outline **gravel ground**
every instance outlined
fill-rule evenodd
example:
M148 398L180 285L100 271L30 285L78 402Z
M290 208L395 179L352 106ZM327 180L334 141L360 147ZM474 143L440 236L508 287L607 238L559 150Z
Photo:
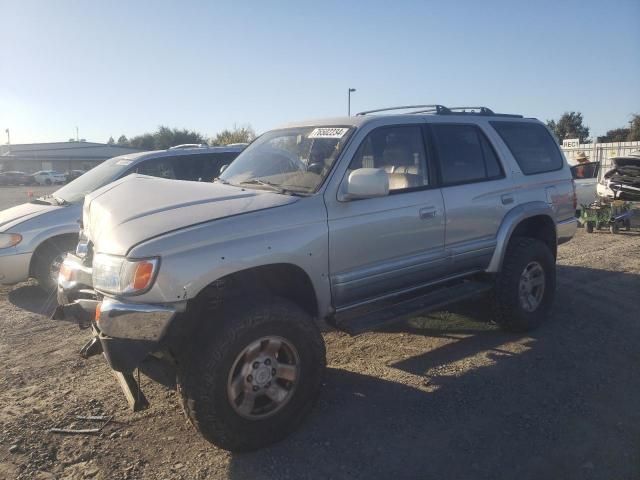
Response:
M274 446L254 453L238 455L219 450L201 439L182 414L174 391L141 379L152 407L139 414L128 413L124 399L101 356L84 361L76 354L89 335L72 324L47 319L53 303L32 283L0 288L0 435L0 478L49 479L189 479L354 478L537 479L640 479L640 269L640 231L637 224L632 232L579 234L559 249L558 290L551 320L531 335L503 334L492 325L484 304L465 304L380 331L353 337L334 331L325 332L329 362L324 388L314 412L295 434ZM74 415L113 414L113 420L100 435L64 436L47 432L54 426L80 426ZM24 189L0 189L0 209L23 200Z

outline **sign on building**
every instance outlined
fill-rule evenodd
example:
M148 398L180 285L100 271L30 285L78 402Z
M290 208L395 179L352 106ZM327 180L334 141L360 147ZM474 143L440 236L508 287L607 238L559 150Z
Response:
M579 147L579 145L580 143L578 138L574 138L576 139L564 139L563 142L562 146L565 148Z

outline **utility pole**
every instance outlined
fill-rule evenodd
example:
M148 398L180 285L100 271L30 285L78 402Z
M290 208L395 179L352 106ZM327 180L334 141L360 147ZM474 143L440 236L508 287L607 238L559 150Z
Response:
M74 127L76 128L76 141L79 142L79 131L78 126Z
M356 89L354 88L348 88L348 116L351 116L350 111L351 98L351 94L352 92L356 92Z
M9 151L10 149L10 144L11 146L10 139L10 131L7 127L7 129L5 129L5 131L7 135L7 144L9 147Z

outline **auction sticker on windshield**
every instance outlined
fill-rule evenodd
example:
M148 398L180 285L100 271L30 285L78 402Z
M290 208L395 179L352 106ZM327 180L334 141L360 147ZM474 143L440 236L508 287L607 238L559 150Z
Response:
M329 138L340 139L346 134L349 129L348 128L326 127L321 128L316 128L309 134L308 138Z

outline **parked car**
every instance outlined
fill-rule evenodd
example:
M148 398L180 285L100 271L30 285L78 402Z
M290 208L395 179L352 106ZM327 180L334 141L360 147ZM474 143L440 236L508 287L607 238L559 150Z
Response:
M637 154L633 154L626 156L610 158L605 168L603 168L598 177L597 189L597 193L600 198L612 200L612 199L628 201L640 202L640 152Z
M78 253L67 256L59 277L59 306L53 318L73 318L92 327L92 340L82 349L84 357L103 352L134 408L141 408L142 397L132 373L145 358L176 370L184 411L205 439L232 451L251 450L277 441L292 431L311 408L320 387L325 366L325 348L317 321L324 319L343 331L358 333L463 299L491 294L495 321L507 331L528 331L546 320L554 298L556 248L574 236L576 200L570 169L550 131L540 121L516 115L495 114L486 107L469 114L441 106L416 106L414 114L380 115L374 110L357 116L292 124L260 135L212 184L172 184L164 179L129 176L86 196Z
M0 185L16 185L14 186L23 185L30 185L34 182L33 178L28 174L24 172L18 171L8 171L4 172L0 172Z
M71 170L65 173L67 183L68 182L70 182L74 180L82 175L86 173L86 171L84 170L77 169L75 170Z
M599 162L590 162L572 166L571 171L576 187L577 203L578 207L575 215L580 218L580 212L583 205L589 205L597 199L597 195L596 188L598 180L598 175L600 164Z
M138 153L116 157L108 160L51 194L32 201L0 212L0 284L13 284L34 276L45 289L53 289L57 284L57 274L65 253L74 249L78 241L78 224L82 211L82 203L86 194L115 180L133 173L181 180L200 181L210 181L218 175L221 167L229 163L242 151L242 147L211 147Z
M36 172L32 175L35 183L39 185L47 185L62 184L66 183L66 178L65 174L50 170L44 170Z

